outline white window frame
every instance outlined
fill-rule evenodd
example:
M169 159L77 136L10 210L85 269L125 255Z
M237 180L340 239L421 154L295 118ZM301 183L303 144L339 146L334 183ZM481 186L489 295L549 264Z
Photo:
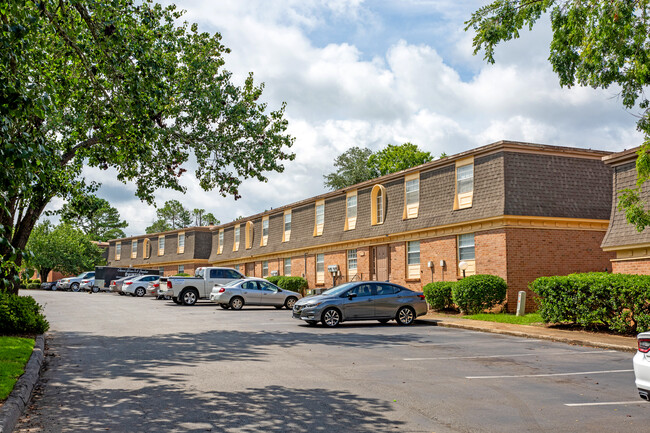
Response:
M349 191L346 195L346 218L344 227L344 231L350 230L354 230L356 228L356 224L358 211L358 199L357 190Z
M286 276L291 276L291 258L284 258L283 261L283 275Z
M421 245L420 241L406 241L406 257L407 273L406 278L411 280L420 279L421 257Z
M325 268L324 253L319 253L321 254L316 254L315 260L316 280L316 284L324 284L325 282Z
M158 237L158 256L163 256L165 251L165 236L163 235Z
M357 249L347 250L347 263L348 281L350 281L357 275L358 265L358 254Z
M292 211L290 210L285 210L283 216L283 235L282 242L286 242L290 241L291 233L292 215Z
M133 259L137 258L137 254L138 240L132 240L131 245L131 258Z
M185 237L185 232L181 232L179 233L178 234L178 240L177 253L179 254L184 254L186 235Z

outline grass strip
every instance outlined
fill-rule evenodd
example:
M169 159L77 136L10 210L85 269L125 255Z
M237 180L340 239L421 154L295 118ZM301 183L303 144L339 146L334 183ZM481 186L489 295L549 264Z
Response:
M35 340L28 338L0 336L0 401L4 401L9 395L19 377L24 373L24 369L33 351Z
M539 313L530 313L523 316L517 316L513 314L499 313L484 313L475 315L461 316L465 319L486 321L502 323L507 323L525 325L540 325L544 324L542 319Z

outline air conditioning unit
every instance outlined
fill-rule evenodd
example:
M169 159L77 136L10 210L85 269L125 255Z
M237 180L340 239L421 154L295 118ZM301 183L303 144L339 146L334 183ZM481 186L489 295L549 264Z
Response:
M276 270L270 272L271 277L272 276L277 276L279 275L278 271L274 271Z

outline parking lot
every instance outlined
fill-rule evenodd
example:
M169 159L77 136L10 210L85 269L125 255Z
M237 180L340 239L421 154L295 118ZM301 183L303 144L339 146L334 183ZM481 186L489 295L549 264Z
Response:
M344 323L339 328L310 327L292 318L289 311L270 308L245 308L240 311L224 310L208 302L185 308L166 301L101 294L35 291L28 293L44 306L51 327L46 368L33 405L16 430L20 432L122 431L127 432L217 431L430 432L509 432L536 431L647 432L648 404L637 398L630 353L565 345L552 342L444 328L421 322L409 327L373 322Z

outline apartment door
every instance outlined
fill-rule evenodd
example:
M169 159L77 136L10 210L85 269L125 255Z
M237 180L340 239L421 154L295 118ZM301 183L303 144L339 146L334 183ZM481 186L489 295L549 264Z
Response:
M381 245L372 247L373 279L377 281L387 281L389 277L389 254L388 245Z
M245 270L246 270L245 275L248 277L254 277L255 275L255 264L254 262L252 263L246 263Z

